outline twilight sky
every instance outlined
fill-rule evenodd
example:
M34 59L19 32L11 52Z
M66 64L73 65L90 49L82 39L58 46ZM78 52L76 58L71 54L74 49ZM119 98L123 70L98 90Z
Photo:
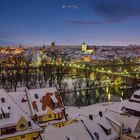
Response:
M36 45L49 44L54 41L58 44L70 44L74 45L79 44L79 46L82 42L86 42L87 44L104 45L121 45L136 44L140 44L140 0L0 0L0 45L16 45L20 44L27 45Z

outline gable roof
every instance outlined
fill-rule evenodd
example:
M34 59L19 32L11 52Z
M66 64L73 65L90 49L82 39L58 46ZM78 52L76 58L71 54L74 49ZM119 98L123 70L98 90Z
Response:
M25 92L25 88L21 90L19 90L16 92L9 92L7 93L11 98L14 102L14 104L15 102L17 106L19 106L22 111L29 116L31 116L31 114L27 100L26 93Z
M15 125L20 118L21 117L20 112L21 112L18 108L13 102L13 101L3 89L0 89L0 98L2 99L3 97L4 101L4 102L1 100L0 101L0 109L3 116L2 120L1 118L0 121L0 128L11 126ZM6 115L8 112L9 116L10 117L5 117L5 113Z
M32 114L32 115L36 115L35 114L39 116L45 115L49 110L51 108L55 113L57 109L57 112L61 112L61 111L63 108L63 106L60 98L56 88L41 88L43 89L27 90L26 89L26 93L28 100L29 104ZM56 109L54 105L56 103L58 103L58 108Z

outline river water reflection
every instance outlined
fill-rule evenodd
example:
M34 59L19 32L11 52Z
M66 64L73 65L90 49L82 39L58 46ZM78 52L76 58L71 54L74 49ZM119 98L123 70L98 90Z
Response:
M75 92L69 92L64 94L66 95L63 95L63 97L64 105L69 106L85 106L90 105L96 103L109 102L109 101L113 102L117 102L125 99L129 99L132 96L133 92L137 89L132 88L128 89L120 89L119 86L109 86L111 87L100 88L88 90L84 90Z

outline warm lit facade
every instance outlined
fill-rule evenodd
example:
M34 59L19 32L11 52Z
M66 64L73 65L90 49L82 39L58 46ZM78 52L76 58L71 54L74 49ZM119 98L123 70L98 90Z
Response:
M73 123L76 123L77 121L78 120L71 119L70 120L61 122L54 123L53 126L57 128L65 127Z
M87 43L83 43L82 46L82 52L86 54L90 54L93 53L93 49L89 49L86 44Z
M14 55L19 54L23 52L24 52L24 48L20 47L9 47L5 48L1 48L0 50L0 53L5 54L10 54Z
M83 58L85 62L90 62L91 60L90 56L84 56Z
M87 47L86 43L83 43L82 46L82 52L86 52L87 48Z
M48 112L46 114L39 116L37 116L37 122L41 123L44 122L49 122L49 121L62 119L64 116L64 111L63 111L59 113L54 113L52 109L50 108L48 108Z

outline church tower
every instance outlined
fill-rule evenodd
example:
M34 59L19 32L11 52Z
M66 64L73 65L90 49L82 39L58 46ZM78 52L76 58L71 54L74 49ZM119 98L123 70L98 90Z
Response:
M87 47L86 43L83 43L82 46L82 52L86 52L87 51Z
M53 41L50 47L51 52L54 52L56 49L55 43Z

